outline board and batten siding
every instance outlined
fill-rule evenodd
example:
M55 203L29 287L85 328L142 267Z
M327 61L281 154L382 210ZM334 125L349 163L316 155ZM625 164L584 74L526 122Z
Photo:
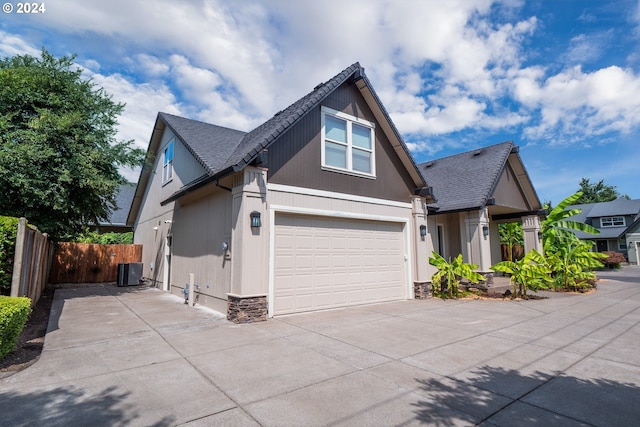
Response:
M390 142L360 93L355 86L345 83L323 101L322 105L375 123L375 158L377 175L374 179L321 169L321 106L317 107L308 112L302 119L283 134L269 148L269 163L268 182L273 183L329 191L334 191L382 199L400 201L409 203L415 187L412 180Z

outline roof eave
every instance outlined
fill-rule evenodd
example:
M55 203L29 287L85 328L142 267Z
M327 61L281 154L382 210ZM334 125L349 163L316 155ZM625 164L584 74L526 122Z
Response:
M360 72L355 79L355 84L371 108L375 116L381 127L389 139L395 151L401 160L414 182L416 188L421 188L427 185L415 162L401 136L366 75Z

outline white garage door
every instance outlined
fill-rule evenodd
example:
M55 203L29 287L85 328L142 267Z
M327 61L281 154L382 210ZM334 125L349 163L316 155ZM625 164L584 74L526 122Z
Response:
M402 228L404 224L376 221L352 220L302 215L276 214L275 221L274 298L274 314L283 314L394 300L406 298L405 248Z

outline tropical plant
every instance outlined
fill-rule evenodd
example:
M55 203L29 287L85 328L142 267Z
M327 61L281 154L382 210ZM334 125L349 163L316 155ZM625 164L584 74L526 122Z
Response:
M438 272L432 276L432 283L437 284L446 284L449 297L457 296L459 283L461 278L465 278L474 283L484 280L485 277L473 270L478 269L478 265L463 262L461 253L454 260L449 262L440 255L434 251L429 259L430 264L438 268Z
M550 211L546 218L541 224L541 230L543 242L543 251L545 255L555 253L558 248L570 242L578 240L573 231L580 231L592 234L599 234L599 230L587 224L578 221L566 219L581 213L581 209L577 208L569 209L565 209L572 205L582 196L582 192L579 191L566 198Z
M603 266L602 260L608 256L598 252L592 252L593 242L576 239L572 241L567 239L563 245L559 247L555 253L546 255L547 265L552 269L552 285L554 289L576 289L590 286L597 276L592 270Z
M508 261L513 261L513 251L514 245L518 244L522 246L524 243L522 224L518 222L499 224L499 231L500 243L507 245L508 249Z
M535 250L530 250L522 259L515 261L503 261L491 267L491 270L506 273L510 275L510 280L513 287L513 297L527 298L527 289L534 291L541 289L546 289L551 281L550 271L545 261L544 256Z

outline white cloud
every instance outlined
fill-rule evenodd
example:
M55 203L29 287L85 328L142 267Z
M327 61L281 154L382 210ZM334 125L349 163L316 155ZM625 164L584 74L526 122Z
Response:
M243 130L250 129L356 60L361 61L381 98L401 132L412 136L413 149L423 150L426 141L452 133L471 130L479 132L525 128L527 138L570 142L579 140L580 136L629 131L638 126L638 77L630 70L612 66L586 73L578 65L553 74L546 67L529 65L525 46L532 36L546 28L543 18L521 15L522 1L466 0L402 0L329 0L321 2L203 0L199 2L156 1L152 4L119 0L98 3L81 0L60 0L42 16L42 31L62 31L73 37L85 37L123 54L117 58L120 64L105 64L100 52L81 61L116 98L128 104L121 128L146 143L150 129L149 121L158 110L181 112L187 116ZM611 32L575 35L562 59L574 64L598 58ZM1 32L0 51L23 52L33 48L20 37ZM456 144L453 138L434 143L434 147ZM640 2L635 17L640 23ZM133 72L141 73L135 82ZM108 73L115 68L120 74Z
M0 30L0 58L9 57L26 54L34 56L40 56L40 50L35 48L21 37L17 35L11 34Z
M540 108L541 116L540 122L525 129L525 135L530 138L548 138L559 131L563 138L553 142L558 144L575 142L587 136L602 135L612 131L625 133L640 125L640 77L632 71L613 66L585 74L578 65L541 81L539 73L533 72L528 75L521 75L515 85L515 94L529 106Z

